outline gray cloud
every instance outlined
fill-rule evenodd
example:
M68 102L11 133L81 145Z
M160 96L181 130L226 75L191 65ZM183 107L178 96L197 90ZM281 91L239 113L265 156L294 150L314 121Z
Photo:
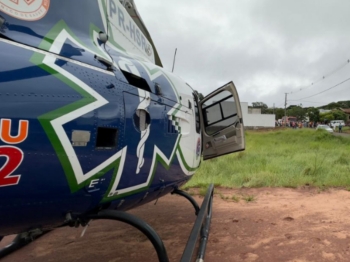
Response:
M317 0L289 1L272 0L238 1L219 0L215 1L204 0L198 1L170 0L166 2L158 0L146 1L136 1L137 7L152 36L165 68L171 71L174 49L178 48L175 72L197 90L206 94L232 80L236 84L241 100L248 102L263 101L269 105L284 106L284 92L295 92L289 95L289 100L294 100L315 94L350 77L350 64L324 80L306 89L309 85L345 63L350 57L350 0ZM338 100L350 100L350 81L325 93L302 101L290 101L289 104L302 104L306 106L317 106ZM304 87L303 91L296 91Z

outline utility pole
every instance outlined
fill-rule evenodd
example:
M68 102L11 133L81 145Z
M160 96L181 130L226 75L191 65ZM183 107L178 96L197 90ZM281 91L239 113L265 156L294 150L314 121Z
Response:
M273 103L273 114L275 114L275 103Z
M285 93L285 124L287 127L287 113L286 109L287 103L287 94L289 93Z

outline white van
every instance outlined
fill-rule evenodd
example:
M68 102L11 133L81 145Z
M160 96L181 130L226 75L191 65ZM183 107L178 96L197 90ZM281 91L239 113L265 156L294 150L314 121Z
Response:
M330 123L331 127L333 128L337 127L341 124L343 127L345 124L343 120L331 120Z

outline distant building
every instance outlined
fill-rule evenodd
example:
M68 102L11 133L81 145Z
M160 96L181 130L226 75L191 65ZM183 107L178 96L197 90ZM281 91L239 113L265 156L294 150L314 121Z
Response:
M261 114L261 108L256 108L248 107L248 114ZM242 102L241 105L242 107Z
M333 110L319 109L319 113L327 113L332 111Z
M245 128L249 129L258 128L274 128L275 126L275 115L273 114L261 114L261 109L259 108L248 108L248 103L246 102L241 102L241 106L243 117L243 121Z
M241 107L243 118L243 124L246 129L269 128L274 128L276 125L275 118L275 114L261 114L261 108L254 108L255 110L248 109L248 102L241 102ZM219 106L210 107L211 109L206 115L208 123L213 123L222 118L222 112L226 113L224 112L236 113L231 111L235 103L234 101L225 101L221 103L221 111ZM232 119L229 118L223 121L220 121L219 126L227 126L232 124Z

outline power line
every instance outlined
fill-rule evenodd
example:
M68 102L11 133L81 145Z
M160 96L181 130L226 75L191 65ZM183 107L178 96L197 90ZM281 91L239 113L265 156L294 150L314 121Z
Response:
M344 83L350 80L350 78L347 79L329 88L318 93L314 94L313 95L298 99L292 101L298 101L308 98L313 97L320 94L330 90L338 86L339 86Z
M298 101L310 103L323 104L325 104L325 102L316 102L312 101L300 100L288 100L291 101Z
M337 68L332 71L331 71L315 81L308 86L304 87L302 87L298 90L296 91L290 92L290 94L294 94L305 90L306 89L311 87L324 80L328 77L339 71L341 69L350 63L350 59L349 59L344 63L342 64Z

